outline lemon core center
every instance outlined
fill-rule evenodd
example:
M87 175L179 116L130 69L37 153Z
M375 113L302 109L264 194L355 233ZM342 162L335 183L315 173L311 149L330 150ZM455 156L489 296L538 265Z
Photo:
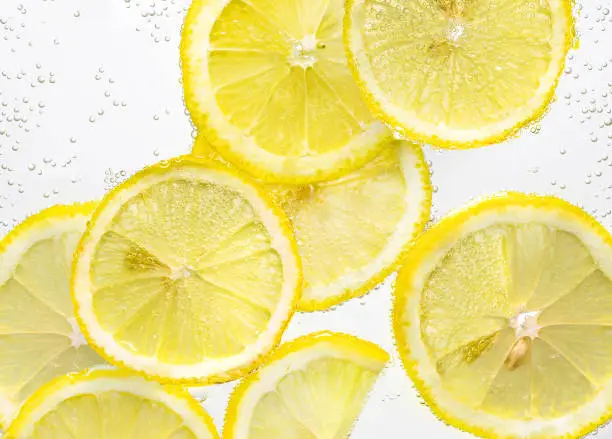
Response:
M446 38L448 42L452 44L459 42L459 41L466 31L466 27L463 22L455 18L451 18L448 22L448 25L446 29Z
M194 275L194 269L189 266L186 265L174 268L173 267L170 277L173 281L184 279L190 277L193 273Z
M517 339L518 338L528 337L532 339L538 338L540 327L537 321L541 311L528 311L526 312L520 312L510 319L510 327L515 329Z
M315 52L317 48L317 40L315 35L310 34L305 36L300 40L294 41L289 62L293 66L299 66L305 69L314 65L317 61L317 57Z

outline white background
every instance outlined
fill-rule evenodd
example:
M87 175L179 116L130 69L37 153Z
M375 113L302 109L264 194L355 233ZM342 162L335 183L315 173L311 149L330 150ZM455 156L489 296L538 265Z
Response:
M185 0L0 0L0 237L28 215L53 204L98 199L109 189L144 165L190 151L193 130L183 106L178 55L180 28L189 1ZM497 146L471 151L439 151L425 146L426 156L431 163L435 188L433 215L435 219L473 198L505 189L554 194L582 205L608 227L612 227L612 0L585 0L577 5L580 47L572 51L553 104L544 119L523 131L518 137ZM393 353L393 361L379 381L351 437L355 439L421 437L446 438L470 437L440 423L423 405L401 367L395 352L389 324L390 292L389 282L363 299L350 302L330 312L296 316L286 335L286 339L324 328L352 333L380 344ZM197 390L221 429L224 409L232 384ZM604 429L596 435L601 438L612 438Z

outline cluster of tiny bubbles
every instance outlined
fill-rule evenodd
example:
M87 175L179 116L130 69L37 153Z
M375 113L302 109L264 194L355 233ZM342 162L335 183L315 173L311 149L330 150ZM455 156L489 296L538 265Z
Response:
M49 84L55 84L55 74L51 71L43 71L41 64L36 64L35 71L26 72L23 68L13 73L4 69L0 70L0 90L9 90L0 92L0 136L7 138L16 137L29 133L40 126L40 118L48 110L45 102L33 96L40 96L43 92L32 90L31 94L25 94L23 85L29 82L32 89Z
M116 171L111 168L107 168L105 172L105 176L104 180L105 186L105 191L109 191L126 180L129 176L125 170L120 170Z
M108 104L107 108L100 107L92 111L88 117L88 121L92 124L105 115L107 110L113 108L123 108L127 107L127 103L125 100L117 99L115 95L114 86L116 82L114 78L106 74L106 69L102 66L100 66L93 75L94 80L102 85L100 93L104 96L103 105Z
M163 42L167 43L173 41L179 37L177 30L180 29L183 19L189 7L190 1L186 0L124 0L125 7L133 10L137 13L138 21L135 31L148 33L154 42L159 43Z

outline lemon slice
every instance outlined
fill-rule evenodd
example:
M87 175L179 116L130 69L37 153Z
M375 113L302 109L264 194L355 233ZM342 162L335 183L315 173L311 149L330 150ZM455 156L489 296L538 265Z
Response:
M0 243L0 422L5 426L16 414L24 401L40 386L56 376L105 363L86 343L75 320L70 295L69 283L72 255L94 207L94 203L66 206L54 206L30 217L10 232Z
M72 288L77 314L87 339L112 363L125 366L157 379L197 384L226 381L237 378L256 366L261 357L277 344L299 298L301 273L296 246L287 217L260 189L238 175L206 161L182 157L146 168L108 194L93 215L75 256Z
M450 215L425 233L416 243L398 277L395 294L394 327L400 353L408 372L429 405L440 418L456 427L483 437L542 438L580 437L610 417L612 408L612 238L605 229L583 211L560 199L511 193L495 197Z
M477 0L348 0L346 10L344 29L350 64L364 94L376 114L403 135L415 140L447 148L469 148L498 142L513 134L526 124L542 116L552 97L574 35L571 0L525 0L503 1Z
M223 439L288 439L347 438L366 401L367 396L388 359L388 354L376 345L345 334L323 332L306 336L280 346L265 366L256 373L247 377L235 390L230 398L223 435Z
M37 391L27 403L7 432L6 439L101 438L197 439L219 439L218 435L210 417L197 401L182 389L161 385L125 371L99 370L58 378Z
M375 120L361 97L347 65L342 40L343 0L302 0L288 1L266 0L195 0L188 13L182 34L181 57L186 104L195 123L226 159L263 180L289 183L318 181L339 176L365 163L381 149L383 140L390 136L389 130Z
M420 146L407 142L388 140L383 152L365 166L337 180L303 185L287 185L269 184L265 186L284 208L292 223L304 269L304 288L299 306L302 311L323 310L347 300L365 294L393 271L416 236L422 232L430 216L431 188L428 169ZM198 135L193 150L193 154L215 160L222 160L202 135Z

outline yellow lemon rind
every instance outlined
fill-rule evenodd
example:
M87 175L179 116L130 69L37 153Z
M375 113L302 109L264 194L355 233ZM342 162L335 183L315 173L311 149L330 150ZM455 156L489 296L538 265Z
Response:
M303 295L298 307L299 311L306 312L312 312L323 311L343 303L349 300L364 296L399 268L409 252L411 247L425 229L431 217L432 194L433 192L431 181L430 171L428 167L421 147L415 144L410 145L417 157L417 169L422 190L424 191L424 197L419 209L420 213L418 221L415 223L413 233L410 237L406 237L405 243L393 262L373 276L359 288L355 289L346 289L338 294L322 300L313 299L309 300L303 298ZM407 190L416 190L416 188L407 188Z
M94 211L98 203L94 201L78 203L67 205L54 205L47 208L26 218L25 220L13 228L0 242L0 253L3 253L8 246L29 233L43 222L49 220L53 221L65 218L72 218L78 216L88 216Z
M96 370L87 370L80 372L59 377L49 382L40 388L27 400L18 416L6 431L5 439L18 439L21 433L28 425L29 418L36 409L44 404L49 397L65 387L79 383L101 379L117 379L115 380L141 378L143 377L126 370L102 369ZM219 439L219 435L211 417L202 406L184 389L177 386L165 385L143 380L146 385L152 385L161 386L165 392L169 394L173 397L187 404L189 410L196 414L199 419L208 429L213 439Z
M108 353L105 348L95 341L82 317L75 283L79 260L92 229L100 215L113 200L115 196L148 175L166 173L168 168L184 163L227 173L256 190L257 194L278 220L281 233L290 245L292 256L296 265L296 283L290 309L280 325L278 330L270 344L270 351L280 343L282 336L295 312L301 296L302 286L302 268L296 242L292 231L290 222L284 212L264 190L247 176L242 173L221 164L209 160L186 155L163 161L145 168L109 192L102 200L92 216L75 252L72 267L71 292L72 301L75 309L75 317L88 344L104 359L109 363L164 384L175 384L196 386L225 383L242 377L260 365L266 359L266 352L261 353L249 363L221 373L203 377L193 377L171 378L146 370L136 368L124 361Z
M432 412L439 420L462 431L484 438L505 439L524 439L528 436L508 435L500 431L469 424L440 406L431 388L419 373L418 368L419 362L413 355L407 338L408 328L416 323L406 319L405 311L409 298L420 293L411 287L418 274L419 268L425 259L438 248L440 242L450 234L460 229L465 222L483 213L503 209L509 206L532 207L557 211L567 218L576 222L594 233L612 248L612 236L604 227L585 211L566 201L553 196L529 195L517 192L503 192L476 201L451 213L431 228L419 238L409 253L399 273L393 293L392 326L400 359L406 372L413 382L418 392ZM592 431L612 418L612 400L608 406L605 414L577 430L563 435L564 439L578 439ZM528 439L551 439L549 434L530 435Z
M335 350L341 350L346 352L346 358L362 358L385 365L389 360L389 354L379 346L373 343L348 334L328 331L321 331L303 336L283 344L273 351L266 360L262 368L244 378L233 391L230 397L226 411L222 439L234 439L235 435L236 424L240 416L241 402L252 386L260 381L260 374L267 366L275 363L294 353L307 350L321 343L328 343Z
M198 74L191 62L189 53L196 42L193 37L194 29L204 6L209 6L210 0L194 0L187 13L183 26L180 45L180 55L185 103L194 124L214 146L224 158L244 171L262 181L270 183L303 184L331 180L342 176L360 167L375 157L382 149L385 143L391 136L391 132L382 126L375 142L362 141L359 148L353 148L350 152L350 157L338 157L334 160L333 154L328 153L324 154L317 160L316 165L300 163L299 159L293 162L291 168L297 171L283 170L272 170L267 163L256 163L246 157L246 150L250 145L242 145L242 153L239 145L235 145L226 140L211 123L209 113L195 99L195 86L193 76ZM383 125L375 120L370 126ZM226 2L228 0L214 0L213 3Z
M375 117L384 122L387 126L400 132L403 137L421 144L429 144L442 149L456 149L460 150L471 149L497 144L517 135L525 127L542 119L547 112L554 98L559 80L563 71L565 62L560 62L550 87L543 97L541 105L528 116L516 123L511 127L489 136L463 141L452 140L417 130L403 123L393 115L384 111L380 103L369 89L365 79L361 76L358 66L358 61L351 44L351 30L353 26L353 20L352 13L356 0L347 0L345 4L345 10L343 30L343 39L351 72L361 91L363 97ZM575 23L572 11L574 0L558 0L563 2L564 17L567 23L563 47L563 61L573 46L576 38Z

